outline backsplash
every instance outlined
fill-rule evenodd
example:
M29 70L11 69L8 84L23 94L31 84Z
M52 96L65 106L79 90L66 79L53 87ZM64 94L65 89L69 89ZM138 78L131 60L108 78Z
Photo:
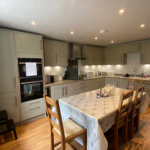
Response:
M127 65L101 65L85 66L81 66L81 60L78 61L78 72L80 75L80 70L82 70L84 75L86 71L92 71L96 73L98 71L110 72L112 71L116 73L114 74L124 74L126 73L133 74L134 68L137 68L137 74L141 74L142 72L147 71L147 74L150 75L150 66L149 64L143 65L140 64L140 54L138 53L134 53L132 54L128 54L127 57ZM45 76L47 74L56 74L60 76L64 76L64 74L67 69L67 67L57 66L52 66L48 67L44 67L44 72Z

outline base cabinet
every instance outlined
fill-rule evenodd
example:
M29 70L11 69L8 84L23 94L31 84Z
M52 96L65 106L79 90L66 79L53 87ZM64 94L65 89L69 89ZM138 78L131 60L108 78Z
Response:
M126 89L127 87L127 79L120 79L119 88L121 88Z
M110 84L114 85L115 87L119 87L119 79L115 78L105 78L105 85Z
M15 92L13 93L1 94L0 97L0 111L5 110L7 111L8 117L9 119L13 119L13 120L15 123L20 122L20 117L19 104L20 106L19 101L19 99L17 95L17 92Z

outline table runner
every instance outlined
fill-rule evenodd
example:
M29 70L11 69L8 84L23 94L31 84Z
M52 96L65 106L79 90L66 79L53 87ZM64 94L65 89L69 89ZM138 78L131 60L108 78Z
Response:
M106 139L103 133L107 131L115 122L115 119L118 106L120 98L120 93L130 91L125 89L115 88L112 92L110 97L105 97L97 98L97 90L91 91L68 97L59 100L60 107L62 118L63 121L69 118L73 120L81 126L87 129L87 150L105 150L108 148L108 144ZM78 142L82 143L82 138L78 138ZM145 99L145 96L143 96L142 101L142 103Z

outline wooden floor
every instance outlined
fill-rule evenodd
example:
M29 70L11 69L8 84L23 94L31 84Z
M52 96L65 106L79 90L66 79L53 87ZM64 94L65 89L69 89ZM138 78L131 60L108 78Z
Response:
M12 134L10 133L6 134L3 138L3 136L1 136L0 145L0 150L49 150L50 148L49 139L50 141L49 134L49 125L48 118L43 118L41 119L40 119L31 123L26 124L20 127L17 127L17 131L18 139L16 140L14 140ZM141 121L140 122L140 128L139 132L135 133L133 139L128 141L127 143L123 143L122 141L123 141L122 137L119 138L119 150L150 150L150 108L149 108L146 114L140 116ZM74 141L74 142L71 143L74 148L78 150L82 147L79 144ZM59 145L56 149L60 149ZM56 141L58 140L56 139L55 139ZM110 146L109 149L111 149Z

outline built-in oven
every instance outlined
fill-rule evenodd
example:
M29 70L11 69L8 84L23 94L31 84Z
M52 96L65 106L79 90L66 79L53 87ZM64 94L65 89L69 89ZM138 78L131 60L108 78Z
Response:
M21 101L22 103L25 102L38 99L41 98L43 98L43 68L42 59L32 58L18 58L18 65L19 75L20 85ZM31 74L27 75L27 71L30 70L35 69L36 74ZM27 64L31 64L31 69L30 66L27 66ZM34 68L33 68L32 64L34 63ZM27 69L28 67L28 70Z

